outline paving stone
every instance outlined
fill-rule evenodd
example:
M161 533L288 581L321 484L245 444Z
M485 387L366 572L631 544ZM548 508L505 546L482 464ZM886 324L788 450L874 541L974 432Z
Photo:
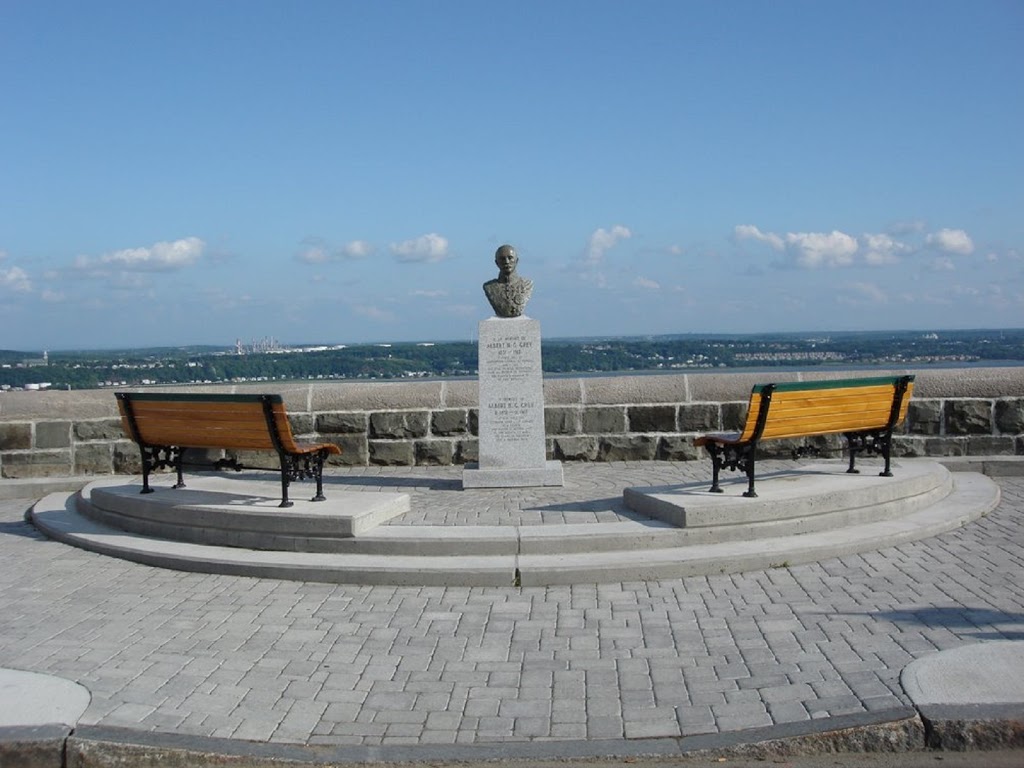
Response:
M80 681L94 694L82 724L134 727L192 735L344 745L481 743L549 739L676 737L906 707L898 673L908 662L942 649L1024 633L1024 588L1017 577L1024 566L1024 478L998 478L1004 501L989 515L949 534L871 553L786 568L725 576L547 588L413 588L316 584L173 572L111 559L47 541L21 519L28 502L0 502L0 656L9 667L52 673ZM625 485L659 485L704 478L706 468L668 462L632 462L601 466L565 465L566 488L491 492L483 507L452 483L452 467L331 468L353 481L376 483L429 497L404 525L537 524L537 507L560 508L553 521L579 523L628 517L616 499ZM613 499L604 508L572 506L575 499Z

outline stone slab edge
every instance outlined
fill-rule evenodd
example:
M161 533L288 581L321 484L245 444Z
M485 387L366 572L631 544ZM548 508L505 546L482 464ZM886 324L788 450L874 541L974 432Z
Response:
M0 727L0 766L8 766L20 768L61 768L64 764L66 741L72 731L70 727L60 724L45 724L33 726L12 726Z
M918 709L925 727L926 742L927 748L948 751L991 750L1024 747L1024 703L1002 704L920 705Z
M933 707L918 713L912 706L724 733L661 739L617 739L578 741L508 742L473 745L372 746L319 747L294 744L275 744L98 726L83 726L73 731L62 725L0 728L0 764L30 768L60 768L65 765L198 766L240 766L259 768L288 764L305 765L428 762L436 764L492 760L529 759L575 759L694 756L769 759L776 757L853 752L912 752L926 749L950 751L999 749L1021 746L1024 729L1021 705L965 707ZM954 735L946 731L936 740L935 722L958 724Z
M543 467L533 468L482 468L477 464L467 464L463 471L462 482L465 489L474 489L524 487L564 487L564 476L562 462L554 460L546 460Z
M914 708L902 707L875 713L863 713L726 733L663 739L626 739L511 742L467 745L373 746L309 746L297 744L274 744L84 725L67 739L68 764L154 766L242 766L260 768L285 764L311 765L428 762L432 764L517 759L580 760L650 757L714 756L763 758L848 752L903 752L923 750L925 729Z

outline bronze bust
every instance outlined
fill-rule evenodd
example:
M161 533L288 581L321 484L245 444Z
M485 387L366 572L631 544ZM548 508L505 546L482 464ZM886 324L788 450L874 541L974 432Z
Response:
M496 315L503 318L510 318L522 316L533 289L533 282L517 274L518 256L513 246L504 244L495 251L495 262L499 270L499 276L483 284L484 292Z

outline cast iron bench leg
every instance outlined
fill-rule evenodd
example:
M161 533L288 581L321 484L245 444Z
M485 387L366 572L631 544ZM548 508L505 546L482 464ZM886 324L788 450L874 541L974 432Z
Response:
M713 481L709 492L716 493L722 493L724 492L719 483L720 470L723 462L722 455L723 448L717 443L712 442L707 445L713 464Z
M322 484L322 475L323 467L326 456L325 452L321 450L316 453L313 470L316 482L316 494L312 499L313 502L325 501L326 499L323 493Z

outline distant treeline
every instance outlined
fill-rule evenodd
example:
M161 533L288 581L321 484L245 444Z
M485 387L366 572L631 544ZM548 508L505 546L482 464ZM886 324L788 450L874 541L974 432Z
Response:
M910 366L1015 361L1024 361L1024 329L1007 330L778 334L723 336L680 335L659 337L549 340L543 343L543 365L546 373L601 373L793 366ZM316 379L379 379L474 376L478 367L476 342L440 342L433 344L352 345L338 348L239 355L229 348L200 347L105 351L50 352L45 366L40 352L0 351L0 386L15 388L44 384L63 389L81 389L115 385L182 384L208 382Z

